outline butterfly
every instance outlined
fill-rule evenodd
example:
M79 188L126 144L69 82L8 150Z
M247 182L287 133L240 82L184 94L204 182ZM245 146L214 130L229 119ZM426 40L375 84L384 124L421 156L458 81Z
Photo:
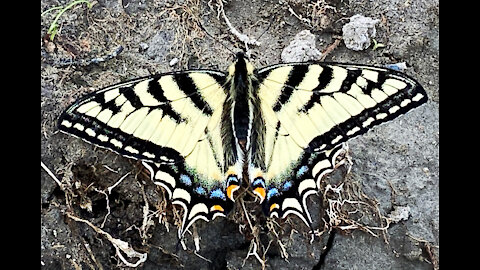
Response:
M139 160L149 170L152 181L165 189L168 199L184 208L182 225L178 232L180 239L196 220L209 221L219 216L225 216L232 210L238 190L245 179L267 216L281 218L294 214L311 227L312 222L306 200L308 196L318 192L323 176L333 170L336 164L336 157L344 151L344 143L381 123L387 122L427 101L427 94L420 84L406 74L385 68L355 64L315 62L276 64L256 70L243 53L238 53L226 72L200 69L166 73L139 78L104 88L79 99L65 110L58 120L59 130L127 157Z

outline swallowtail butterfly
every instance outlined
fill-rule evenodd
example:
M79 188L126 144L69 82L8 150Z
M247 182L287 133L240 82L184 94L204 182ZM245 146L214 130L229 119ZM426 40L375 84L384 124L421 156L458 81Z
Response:
M124 156L140 160L149 171L153 182L163 187L173 203L184 207L183 223L179 231L180 238L197 219L209 221L218 216L224 216L231 210L243 177L247 181L268 216L282 218L294 213L308 225L312 223L305 199L319 190L322 177L333 170L336 156L341 152L345 142L379 124L393 119L426 102L426 92L414 79L400 72L384 68L353 64L314 62L281 64L255 69L242 53L238 53L236 59L226 72L210 70L192 70L159 74L129 81L105 88L79 99L62 114L58 123L59 129L93 144L112 150Z

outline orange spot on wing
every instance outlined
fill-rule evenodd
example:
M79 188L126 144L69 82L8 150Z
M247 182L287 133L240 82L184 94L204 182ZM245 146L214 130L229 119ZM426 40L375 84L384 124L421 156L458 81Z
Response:
M234 201L233 196L233 192L240 187L237 185L231 185L229 186L228 186L226 191L228 198L229 198L233 201Z
M258 187L254 189L254 193L256 194L260 197L261 201L263 201L266 195L266 192L264 188L262 187Z
M275 203L273 203L270 207L270 213L273 209L278 208L279 208L279 205Z
M219 211L224 212L224 210L222 206L218 205L213 205L210 210L211 211Z

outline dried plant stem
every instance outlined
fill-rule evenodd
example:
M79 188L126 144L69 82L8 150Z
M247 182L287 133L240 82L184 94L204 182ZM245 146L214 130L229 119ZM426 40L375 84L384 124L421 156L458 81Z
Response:
M111 243L115 247L117 255L124 264L129 267L136 267L147 260L147 253L140 253L131 248L128 242L112 237L110 234L104 231L93 224L89 221L82 219L71 214L67 212L66 215L70 218L76 221L85 223L93 229L98 233L106 237ZM139 258L135 263L128 262L122 254L122 252L130 258Z

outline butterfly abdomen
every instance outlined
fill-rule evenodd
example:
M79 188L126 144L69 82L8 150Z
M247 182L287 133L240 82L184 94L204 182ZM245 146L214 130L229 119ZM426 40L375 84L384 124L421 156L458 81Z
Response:
M233 122L235 134L237 139L240 144L245 144L248 136L249 130L249 122L251 121L249 116L250 114L250 107L246 99L240 99L235 102L233 110ZM245 145L242 146L245 147Z

